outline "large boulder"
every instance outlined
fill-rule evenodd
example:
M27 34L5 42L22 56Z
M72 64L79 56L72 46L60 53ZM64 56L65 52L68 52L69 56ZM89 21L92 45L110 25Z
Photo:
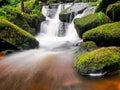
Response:
M98 0L98 4L96 8L96 12L103 11L105 14L106 10L106 9L108 5L116 2L120 0Z
M45 20L45 18L42 14L41 12L40 12L36 14L31 14L23 12L22 12L20 8L15 8L8 6L10 7L4 6L5 7L1 8L0 13L0 17L3 16L4 17L15 24L22 28L33 35L37 34L39 32L40 24L41 22Z
M120 21L120 2L116 3L115 3L108 6L106 12L107 16L109 16L110 17L112 21Z
M102 25L98 27L92 29L88 31L83 34L83 40L86 41L92 41L97 42L95 43L99 46L120 46L120 22L114 22L116 23L111 23Z
M104 13L100 12L98 13L90 14L81 18L76 18L74 21L74 25L80 38L82 38L83 33L90 29L94 28L98 26L106 23L110 23L111 21L108 16L107 17Z
M21 28L12 23L7 20L3 19L0 19L0 39L1 39L6 42L10 44L15 47L17 47L17 49L21 49L19 50L26 49L37 48L39 45L38 41L36 41L36 40L33 35L32 35Z
M120 47L105 47L89 52L85 53L81 55L78 55L78 56L75 61L75 67L78 72L83 75L94 74L92 73L96 74L112 72L112 71L120 69Z
M89 6L87 3L74 3L73 5L67 8L62 10L59 15L59 19L63 22L71 22L76 14L81 13Z

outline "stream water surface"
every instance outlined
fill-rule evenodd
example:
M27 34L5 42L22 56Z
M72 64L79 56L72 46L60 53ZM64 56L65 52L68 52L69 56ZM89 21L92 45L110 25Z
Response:
M40 33L36 36L36 38L40 43L40 48L38 49L29 50L12 54L0 61L0 90L120 90L120 71L117 71L110 74L106 76L95 77L85 76L81 76L75 71L74 67L74 63L73 63L76 56L74 52L79 47L72 45L74 44L82 41L77 35L76 31L73 25L73 22L69 23L62 23L59 19L59 14L62 9L68 7L73 4L67 4L63 5L58 5L58 7L53 9L54 15L53 13L51 17L51 14L48 6L43 6L42 13L46 16L46 20L42 24ZM84 16L84 15L95 12L93 7L88 7L87 9L83 11L83 13L77 15L75 18Z

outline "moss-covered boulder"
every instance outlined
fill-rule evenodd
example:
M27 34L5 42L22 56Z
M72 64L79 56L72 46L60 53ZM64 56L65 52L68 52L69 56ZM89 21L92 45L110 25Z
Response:
M81 42L80 45L80 51L86 51L84 52L88 51L91 51L97 49L97 46L95 42L91 41L87 41L85 42Z
M7 20L3 19L0 19L0 38L5 41L18 48L19 49L27 49L34 48L38 47L39 44L34 37L34 36L27 32L21 28L12 23Z
M74 21L74 25L76 29L79 36L80 37L82 38L83 33L90 29L94 28L98 26L106 23L110 23L111 21L108 16L107 17L104 13L100 12L98 13L90 14L81 18L76 18Z
M78 56L75 61L75 67L78 72L83 75L87 75L93 73L103 73L107 72L107 73L115 70L120 69L120 47L108 47L104 48L105 47L89 52L85 53L81 55L78 55Z
M106 12L107 16L109 16L110 17L112 21L120 21L120 2L116 3L115 3L108 6Z
M120 22L114 22L116 23L105 24L98 27L90 30L84 33L83 36L83 40L86 41L92 41L97 42L95 43L99 46L120 46Z
M76 13L79 14L77 13L82 13L89 5L86 3L76 3L71 6L67 8L62 10L59 15L59 19L63 22L71 22L73 19Z
M41 12L40 12L36 14L30 14L23 12L22 12L20 8L14 8L10 6L4 6L4 7L0 9L0 16L3 16L8 20L12 22L25 30L33 35L37 34L39 32L40 24L41 22L45 20L45 18L42 14Z
M98 0L98 4L96 8L96 12L103 11L105 14L106 10L106 9L108 5L116 2L120 0Z

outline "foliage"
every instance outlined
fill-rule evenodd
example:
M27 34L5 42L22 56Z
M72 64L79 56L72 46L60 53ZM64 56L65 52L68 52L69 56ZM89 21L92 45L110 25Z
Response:
M98 21L100 25L103 23L103 16L102 12L99 12L98 15Z
M97 45L102 46L108 46L115 45L119 46L120 44L120 22L114 22L116 23L105 24L98 27L92 29L88 31L83 34L83 40L86 41L92 41L96 42Z
M120 68L120 47L108 47L104 48L104 47L90 52L85 53L81 55L78 55L78 56L75 61L75 66L78 72L82 74L98 73L103 72L109 72L115 69L115 70Z

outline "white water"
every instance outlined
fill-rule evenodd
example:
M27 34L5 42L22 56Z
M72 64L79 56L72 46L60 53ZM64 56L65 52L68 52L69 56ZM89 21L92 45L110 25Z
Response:
M74 22L73 24L74 19L83 17L83 16L94 13L95 9L95 7L89 7L85 9L82 14L80 14L76 15L72 21L69 25L67 30L66 37L71 38L71 37L74 38L78 38L78 35L74 26ZM81 39L81 41L82 41L82 40Z
M67 36L62 37L58 37L59 25L60 25L59 14L61 10L62 9L63 9L63 5L59 5L56 13L54 17L54 18L47 17L47 12L48 8L45 6L43 6L42 12L46 17L46 21L42 23L41 31L40 33L36 38L40 43L40 47L48 50L52 50L57 49L62 50L67 49L71 49L73 45L73 43L79 40L79 38L77 34L75 29L71 30L67 30L71 32L67 32ZM70 6L72 4L66 4L68 5L64 5L64 8L66 8Z

